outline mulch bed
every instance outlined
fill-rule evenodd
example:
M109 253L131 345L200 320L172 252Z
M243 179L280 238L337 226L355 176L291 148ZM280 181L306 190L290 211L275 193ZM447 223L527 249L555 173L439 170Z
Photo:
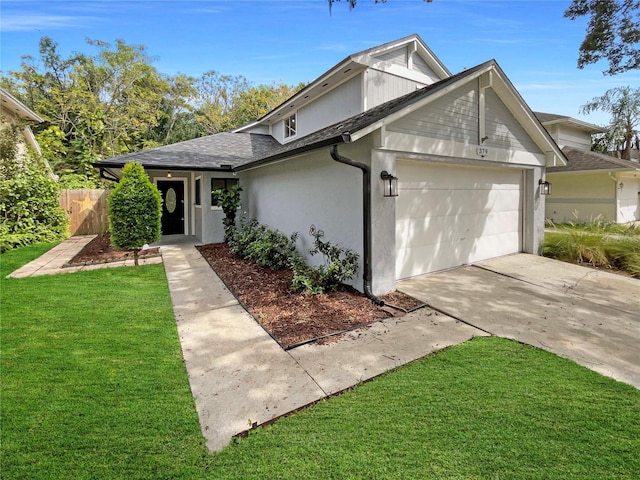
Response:
M285 349L322 337L350 330L396 314L385 307L380 308L375 305L365 296L351 287L345 286L340 291L317 295L299 293L291 291L292 272L288 270L275 271L240 258L233 254L226 244L211 244L198 247L199 251L229 288L256 319ZM394 292L388 300L390 304L409 310L415 308L422 303L400 292Z
M226 244L211 244L197 247L203 256L236 297L265 329L286 349L312 341L319 340L324 343L336 339L335 335L393 316L397 316L424 306L422 302L400 292L394 292L380 297L387 305L379 308L368 298L351 287L345 285L340 291L317 295L294 292L290 289L293 273L289 270L276 271L237 257ZM97 236L82 249L66 266L87 265L133 259L133 252L128 250L117 250L110 243L110 233L104 233ZM140 252L139 258L147 258L160 255L158 246Z
M106 232L98 235L92 240L77 254L68 262L64 265L67 266L92 265L93 264L107 263L132 259L134 258L133 250L119 250L113 247L110 242L110 233ZM158 247L154 247L139 251L139 259L159 256L160 252Z

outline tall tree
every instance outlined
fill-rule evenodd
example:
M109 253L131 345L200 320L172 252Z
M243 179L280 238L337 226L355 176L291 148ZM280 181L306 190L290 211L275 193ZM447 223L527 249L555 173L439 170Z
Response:
M564 15L572 20L582 16L589 19L585 36L579 50L578 67L583 68L587 65L595 63L602 59L608 61L608 69L603 72L609 75L613 75L634 69L640 68L640 0L573 0L569 8L565 11Z
M195 118L208 135L228 130L236 126L231 120L233 106L240 93L249 89L250 85L246 78L242 76L236 76L222 75L212 70L203 74L196 82L197 92Z
M606 137L607 143L624 159L630 160L634 142L637 149L640 124L640 88L634 89L626 87L617 87L606 91L604 95L594 98L589 102L581 107L581 113L588 114L594 111L602 111L610 114L611 118Z
M278 106L304 87L304 82L294 86L285 84L274 84L268 85L259 85L240 92L235 100L231 115L234 128L256 120L263 116L274 108Z

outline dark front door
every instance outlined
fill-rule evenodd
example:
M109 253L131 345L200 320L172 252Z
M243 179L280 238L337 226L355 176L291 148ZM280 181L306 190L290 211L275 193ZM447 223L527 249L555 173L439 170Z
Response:
M184 234L184 183L181 181L172 181L158 180L157 185L162 197L163 204L162 211L162 235Z

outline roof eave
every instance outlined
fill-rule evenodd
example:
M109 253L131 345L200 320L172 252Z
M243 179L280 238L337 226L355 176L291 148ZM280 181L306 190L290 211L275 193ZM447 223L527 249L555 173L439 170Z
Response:
M315 143L304 145L295 149L289 150L267 157L245 163L234 168L233 171L240 172L257 168L287 159L315 150L343 143L348 143L352 141L348 133L341 133L334 136Z

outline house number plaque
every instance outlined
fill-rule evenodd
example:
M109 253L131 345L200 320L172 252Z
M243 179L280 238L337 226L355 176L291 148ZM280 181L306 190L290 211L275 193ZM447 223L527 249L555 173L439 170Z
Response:
M166 195L165 202L166 207L168 212L171 213L175 212L177 202L175 190L173 188L169 188Z
M488 155L489 151L489 150L487 147L479 146L476 148L476 152L478 156L484 157Z

